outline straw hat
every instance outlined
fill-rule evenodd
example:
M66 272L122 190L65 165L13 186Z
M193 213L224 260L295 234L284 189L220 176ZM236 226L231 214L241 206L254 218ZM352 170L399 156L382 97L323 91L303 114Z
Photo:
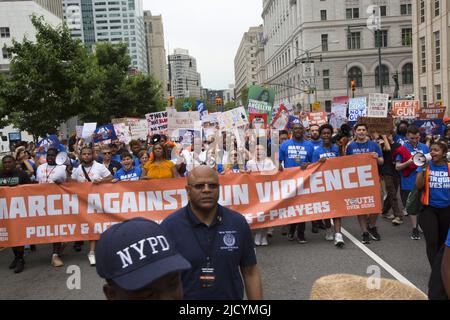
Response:
M380 279L380 289L372 289L367 285L372 283L372 279L348 274L337 274L323 277L315 281L310 296L310 300L428 300L427 296L419 290L402 283L396 280Z

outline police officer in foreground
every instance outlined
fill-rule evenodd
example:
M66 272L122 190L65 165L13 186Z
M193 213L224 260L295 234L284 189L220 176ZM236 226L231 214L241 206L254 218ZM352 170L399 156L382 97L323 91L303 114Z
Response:
M247 298L251 300L259 300L263 298L260 272L257 264L252 235L248 224L243 216L218 204L219 194L219 179L216 171L206 166L198 166L188 174L186 189L189 201L188 205L172 214L163 221L162 225L168 232L170 237L176 243L177 249L191 264L192 268L182 272L184 299L219 300L242 300L244 296L244 285Z
M102 234L100 239L97 243L96 258L96 267L98 275L106 280L103 290L107 300L180 300L183 296L182 286L179 271L189 269L191 264L175 250L174 245L162 227L155 222L141 218L135 218L112 226Z

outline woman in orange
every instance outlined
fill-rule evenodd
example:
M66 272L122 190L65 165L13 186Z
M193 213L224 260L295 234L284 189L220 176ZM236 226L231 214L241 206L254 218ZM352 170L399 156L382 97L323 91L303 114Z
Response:
M151 160L146 163L143 168L142 177L143 180L158 179L163 179L174 178L179 177L174 163L166 159L166 155L167 153L164 144L160 143L156 143L153 147L152 153Z

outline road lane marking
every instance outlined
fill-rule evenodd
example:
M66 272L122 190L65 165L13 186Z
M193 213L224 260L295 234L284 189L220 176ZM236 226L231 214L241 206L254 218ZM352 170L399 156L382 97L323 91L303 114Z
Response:
M345 229L341 227L342 234L346 237L359 248L390 274L396 279L401 282L422 292L424 292L418 288L406 278L397 271L380 257L371 250L365 245L363 244Z

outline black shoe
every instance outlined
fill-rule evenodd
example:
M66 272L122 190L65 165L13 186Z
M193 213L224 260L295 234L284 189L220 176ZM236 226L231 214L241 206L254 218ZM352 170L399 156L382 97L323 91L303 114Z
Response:
M295 237L294 233L288 233L287 238L289 241L293 241L295 238Z
M377 231L377 227L371 227L373 228L368 228L369 233L371 238L375 241L380 241L381 239L381 237Z
M370 236L368 232L364 232L362 235L362 243L365 244L370 244Z
M318 223L315 221L313 222L312 223L312 233L318 233L319 231Z
M24 266L25 262L23 258L19 258L21 259L17 259L17 261L16 265L14 269L14 273L20 273L24 270Z
M318 222L317 220L317 224L320 229L325 230L327 229L323 221L322 220L319 220Z
M15 269L17 264L18 259L16 256L9 266L9 269Z
M419 240L421 239L419 230L417 229L419 228L413 228L412 234L411 237L412 240Z
M307 243L307 240L306 240L304 235L299 235L296 239L296 240L299 244L303 244Z

